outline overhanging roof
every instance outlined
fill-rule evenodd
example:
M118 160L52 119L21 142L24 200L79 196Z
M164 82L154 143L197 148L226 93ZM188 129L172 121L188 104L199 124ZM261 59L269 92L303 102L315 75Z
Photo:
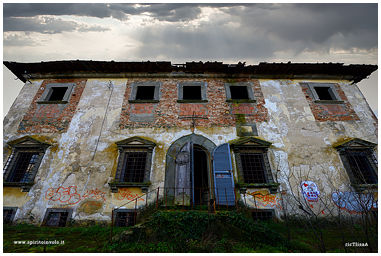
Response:
M233 64L224 64L221 62L187 62L184 64L171 64L171 62L118 62L112 61L70 60L68 61L57 61L34 63L22 63L6 61L3 62L6 67L23 82L26 82L26 75L30 75L32 78L41 77L47 75L53 76L58 74L61 77L73 75L90 77L98 73L116 74L141 73L167 73L182 72L188 74L224 74L228 76L242 75L250 77L265 78L289 78L327 76L345 79L356 82L356 83L367 77L378 68L377 65L361 65L355 64L345 65L342 63L275 63L262 62L257 65L251 65L247 66L243 63Z

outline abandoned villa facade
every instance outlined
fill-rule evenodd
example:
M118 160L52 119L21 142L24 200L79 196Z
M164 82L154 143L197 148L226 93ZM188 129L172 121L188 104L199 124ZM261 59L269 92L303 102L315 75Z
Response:
M160 199L165 206L178 205L187 206L213 204L217 207L231 207L244 204L258 219L281 218L285 210L298 211L285 203L286 198L303 198L316 214L324 216L324 212L318 210L323 198L328 198L333 212L340 209L350 214L360 214L358 199L364 197L373 199L365 206L373 211L377 211L377 119L356 84L378 69L376 65L345 65L338 63L299 64L293 63L262 63L250 66L241 63L230 65L219 62L189 62L180 65L163 62L124 62L82 61L78 60L34 63L3 62L5 66L25 83L5 118L3 128L3 205L5 222L16 222L25 219L51 226L65 226L69 220L93 220L110 222L114 211L114 219L127 221L129 216Z

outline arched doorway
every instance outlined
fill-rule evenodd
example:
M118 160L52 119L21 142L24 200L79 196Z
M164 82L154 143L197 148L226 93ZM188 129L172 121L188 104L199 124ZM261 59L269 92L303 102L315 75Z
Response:
M210 139L200 135L192 134L178 139L170 147L167 152L166 158L165 189L166 198L170 204L171 201L176 203L176 198L180 198L178 204L183 204L187 205L194 204L202 204L206 203L213 192L213 182L211 157L216 146Z

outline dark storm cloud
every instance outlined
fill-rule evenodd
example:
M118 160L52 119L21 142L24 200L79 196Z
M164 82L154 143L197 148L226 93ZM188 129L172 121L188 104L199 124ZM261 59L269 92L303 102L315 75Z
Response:
M89 26L72 21L65 20L60 18L52 17L39 17L17 18L4 18L3 23L4 31L14 31L35 32L52 34L61 33L65 31L74 31L76 30L81 32L86 31L106 31L110 29L99 26Z
M123 21L127 20L133 15L145 14L158 21L168 21L166 25L151 27L149 23L137 30L137 39L141 41L140 53L145 56L147 52L152 52L152 46L156 52L186 55L195 48L200 49L196 52L210 56L214 56L222 48L230 54L243 55L254 54L260 57L266 56L271 57L275 51L290 51L296 54L306 51L324 52L328 53L333 49L344 49L349 51L355 48L368 51L377 49L377 4L237 4L233 3L203 4L191 3L181 4L177 3L155 4L104 4L100 3L92 4L85 3L79 4L18 4L3 4L4 18L3 27L5 32L10 31L33 31L43 33L60 33L64 31L103 31L107 28L96 26L89 26L56 17L61 15L71 15L102 18L112 18ZM217 8L221 13L211 13L208 20L200 22L198 27L186 28L177 22L191 21L198 18L202 12L201 7L210 7ZM51 15L55 18L47 22L42 22L41 15ZM228 26L232 21L237 26ZM181 52L186 48L188 53Z

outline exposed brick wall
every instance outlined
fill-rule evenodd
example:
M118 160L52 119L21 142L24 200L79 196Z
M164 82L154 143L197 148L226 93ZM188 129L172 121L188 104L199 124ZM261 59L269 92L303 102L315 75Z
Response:
M306 98L309 103L311 110L314 116L316 121L342 121L359 120L359 119L344 93L338 84L335 85L336 90L340 97L344 102L343 104L332 104L316 103L313 101L313 97L309 89L306 84L301 84L304 93Z
M50 132L61 132L66 131L76 110L78 104L81 96L86 84L87 79L48 79L43 82L39 89L32 102L28 110L20 124L18 130L19 133L27 133L31 132L35 133ZM41 104L37 103L49 83L75 83L76 85L71 94L70 101L68 104Z
M253 82L253 86L254 94L257 100L256 103L227 103L224 84L226 80L220 79L201 79L197 80L189 79L155 79L161 83L161 95L159 103L128 103L131 91L131 83L138 82L152 81L152 79L129 79L127 83L121 115L121 119L119 127L122 129L132 127L185 127L191 128L193 111L196 117L196 126L202 127L219 126L235 126L236 118L236 114L245 114L246 122L256 122L267 121L268 117L267 109L264 106L264 98L258 81L250 79L238 79L234 82ZM207 82L207 98L208 102L202 103L181 103L177 102L178 97L177 84L183 82L194 82L197 81ZM155 109L154 116L156 121L152 122L134 122L129 119L132 114L136 117L136 114L150 114L152 109Z

